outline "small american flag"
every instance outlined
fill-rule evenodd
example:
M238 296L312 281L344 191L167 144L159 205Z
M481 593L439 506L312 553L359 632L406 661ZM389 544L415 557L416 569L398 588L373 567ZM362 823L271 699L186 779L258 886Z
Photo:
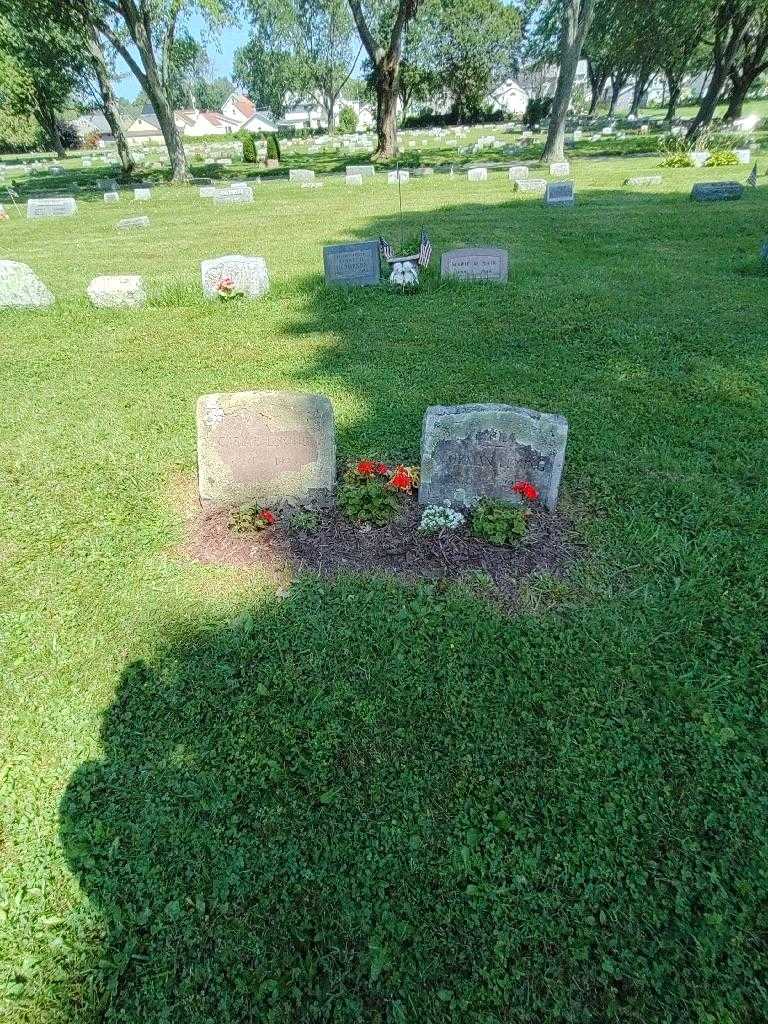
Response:
M757 187L758 171L758 166L756 161L747 179L747 184L753 188Z
M418 262L419 266L426 268L429 264L432 254L432 245L424 229L422 228L420 237L420 241Z
M379 237L379 246L380 252L385 261L390 262L395 259L394 247L381 236Z

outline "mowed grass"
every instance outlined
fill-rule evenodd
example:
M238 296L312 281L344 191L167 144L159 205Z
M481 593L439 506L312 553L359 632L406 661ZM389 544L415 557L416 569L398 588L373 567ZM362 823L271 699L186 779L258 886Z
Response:
M442 284L433 266L416 295L324 289L322 244L398 233L397 191L380 179L356 190L335 179L312 191L277 182L260 185L253 206L212 206L191 189L157 188L150 203L83 201L72 220L27 222L15 212L0 228L0 257L28 262L57 295L56 307L42 312L1 312L2 427L0 805L0 1020L19 1024L107 1022L609 1022L744 1024L768 1019L766 703L767 504L766 273L758 260L768 203L765 185L734 203L692 205L687 195L694 180L745 177L745 168L664 171L664 186L643 193L621 187L626 176L654 172L654 159L575 162L576 209L547 209L537 197L515 197L501 172L484 184L436 174L403 187L406 235L427 227L437 254L456 245L505 245L511 257L508 287ZM340 454L418 460L421 420L427 404L503 401L564 413L571 426L562 498L585 554L566 579L527 582L518 617L502 618L477 588L402 587L386 579L298 580L284 598L259 573L201 566L181 558L185 490L195 471L194 401L201 393L255 388L323 391L334 403ZM200 298L199 260L238 251L265 256L274 286L264 301L218 306ZM145 275L151 302L136 313L97 311L84 298L91 277L123 271ZM118 217L149 213L148 231L117 232Z

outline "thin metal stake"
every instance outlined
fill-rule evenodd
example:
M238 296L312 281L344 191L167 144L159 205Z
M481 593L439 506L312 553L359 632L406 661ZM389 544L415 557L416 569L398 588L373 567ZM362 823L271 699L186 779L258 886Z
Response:
M400 254L403 254L404 250L403 216L400 170L399 159L396 164L397 172L398 195L399 201L400 227Z

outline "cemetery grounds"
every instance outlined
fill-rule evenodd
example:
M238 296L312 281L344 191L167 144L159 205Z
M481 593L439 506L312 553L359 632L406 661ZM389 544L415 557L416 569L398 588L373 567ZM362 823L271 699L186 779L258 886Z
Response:
M691 204L694 181L744 179L749 168L658 169L654 157L588 158L572 157L577 207L549 210L536 195L515 196L503 171L480 184L438 173L403 186L406 234L427 228L436 253L465 244L509 249L509 285L440 283L435 262L415 295L323 287L322 245L399 234L396 192L382 176L358 189L331 177L317 190L264 181L250 206L213 206L191 189L154 188L151 202L104 206L100 191L79 197L75 219L28 221L7 202L11 220L0 225L0 257L27 262L58 297L50 310L2 313L2 614L0 741L0 1021L18 1024L107 1021L646 1022L734 1024L768 1019L766 695L767 272L759 260L768 209L768 178L736 203ZM180 552L195 466L194 402L201 393L265 388L321 392L333 402L340 455L417 463L422 418L427 405L500 401L565 414L571 427L560 501L582 555L564 576L527 578L512 617L495 607L480 576L461 586L403 585L387 577L299 578L283 589L256 570L198 565ZM199 260L235 252L265 256L273 288L265 299L224 305L202 300ZM137 312L95 310L84 295L91 277L125 271L144 275L151 299ZM664 183L641 191L622 187L625 177L659 172ZM148 230L119 233L117 218L147 213ZM103 177L72 160L65 176Z

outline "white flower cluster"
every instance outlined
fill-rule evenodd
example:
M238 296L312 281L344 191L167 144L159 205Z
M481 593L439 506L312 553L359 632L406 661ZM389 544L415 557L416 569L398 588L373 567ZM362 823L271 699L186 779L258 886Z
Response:
M424 509L419 527L419 532L430 533L437 533L444 529L455 530L465 523L465 518L461 513L447 506L430 505Z

